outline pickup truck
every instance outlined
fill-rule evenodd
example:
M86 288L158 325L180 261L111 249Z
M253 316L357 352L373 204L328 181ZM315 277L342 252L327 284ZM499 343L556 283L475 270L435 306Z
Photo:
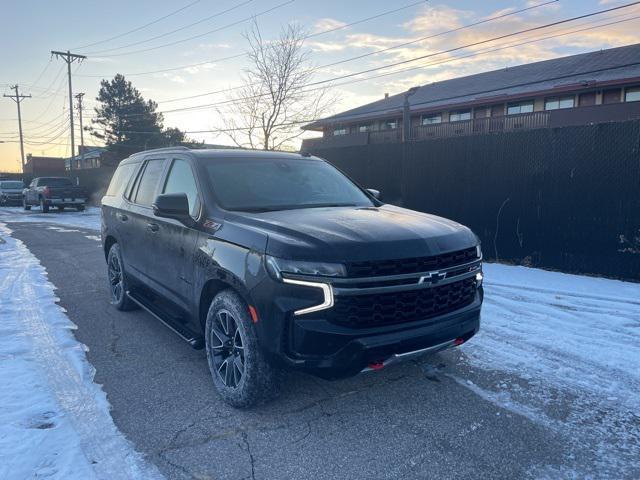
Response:
M74 185L67 177L39 177L33 179L29 186L23 190L23 206L25 210L30 210L32 206L40 206L42 212L46 214L53 205L60 211L67 207L71 207L80 211L84 211L87 197L86 191L81 187Z
M0 180L0 205L12 205L10 204L19 205L22 201L22 194L24 187L23 181L9 180Z

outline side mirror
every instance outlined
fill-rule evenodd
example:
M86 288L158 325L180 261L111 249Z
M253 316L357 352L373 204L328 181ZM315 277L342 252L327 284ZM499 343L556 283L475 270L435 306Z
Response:
M190 215L188 196L184 193L171 193L169 194L162 194L157 196L155 201L152 206L154 215L158 217L175 219L188 226L193 225L193 220Z
M369 193L375 198L379 200L381 195L380 191L375 189L367 188L367 192Z

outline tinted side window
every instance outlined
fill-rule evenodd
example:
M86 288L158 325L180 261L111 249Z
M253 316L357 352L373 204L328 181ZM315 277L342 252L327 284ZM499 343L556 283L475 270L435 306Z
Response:
M120 165L115 172L112 178L106 193L105 196L117 196L121 195L129 181L129 180L135 169L136 164L127 164L123 165Z
M164 159L154 159L148 161L142 174L137 191L135 199L135 203L146 206L151 206L151 205L155 199L155 195L161 174L162 174L164 163Z
M175 159L172 165L164 188L163 193L184 193L188 196L190 212L193 217L197 216L198 204L197 189L195 179L192 170L186 161L179 159Z

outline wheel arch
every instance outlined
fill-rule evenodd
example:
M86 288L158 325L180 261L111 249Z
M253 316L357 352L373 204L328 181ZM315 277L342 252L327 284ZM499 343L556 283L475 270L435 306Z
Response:
M104 250L105 260L109 259L108 258L108 255L111 248L114 244L118 243L116 239L113 235L109 235L105 238L104 245Z
M228 274L226 278L212 278L206 281L201 291L198 306L198 318L200 327L205 331L206 319L211 302L218 293L225 290L231 290L238 294L244 300L247 305L251 305L250 297L248 292L241 282L233 275L230 279Z

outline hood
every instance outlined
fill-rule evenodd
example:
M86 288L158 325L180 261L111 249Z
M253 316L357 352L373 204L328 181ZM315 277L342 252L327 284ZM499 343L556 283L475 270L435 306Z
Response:
M378 207L344 207L297 209L234 216L224 221L252 230L260 230L267 235L266 253L280 258L334 262L345 262L428 256L475 246L477 242L475 235L466 227L456 222L439 217L389 205Z

